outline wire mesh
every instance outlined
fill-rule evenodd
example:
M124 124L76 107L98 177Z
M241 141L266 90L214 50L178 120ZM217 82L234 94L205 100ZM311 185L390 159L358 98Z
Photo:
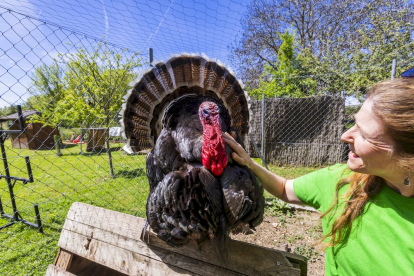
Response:
M184 52L201 52L230 64L226 50L240 32L240 19L247 10L249 3L233 1L111 1L37 1L35 5L27 1L4 0L0 6L0 80L1 130L20 130L16 105L22 105L25 132L3 134L7 162L0 171L4 176L6 167L15 178L29 178L25 156L29 157L34 182L13 181L14 200L21 219L36 223L35 205L39 207L44 234L19 223L0 230L0 275L41 275L56 256L58 240L71 203L78 201L144 218L146 199L149 190L145 166L145 152L131 155L122 150L126 142L119 133L119 111L129 83L135 79L139 71L148 67L147 52L149 47L155 47L154 55L156 60L166 59L172 54ZM295 98L266 96L263 107L261 100L252 98L251 133L259 148L263 147L265 160L273 165L299 167L296 174L288 176L293 178L308 171L306 167L321 167L346 160L347 148L340 140L341 133L353 125L353 117L361 103L351 96L346 76L349 72L343 72L340 80L332 73L302 75L288 78L289 84L304 89L304 79L309 79L318 86L317 92L305 98ZM1 212L12 216L15 212L7 183L2 180L0 186ZM391 64L385 63L359 71L383 70L391 72ZM244 143L252 157L260 157L247 137ZM410 64L408 60L398 60L399 71ZM332 93L325 88L334 82L336 91ZM271 75L262 79L269 82L278 78ZM0 223L5 226L11 220L3 217ZM257 79L252 88L261 82ZM262 119L262 108L266 111Z
M73 202L80 201L134 215L145 216L145 205L148 186L145 174L145 155L131 156L122 151L123 141L120 136L109 136L109 128L118 126L118 115L124 91L119 91L135 77L135 73L141 66L142 55L52 24L48 24L12 11L0 8L0 18L2 29L0 40L3 61L0 66L2 104L10 108L11 117L2 121L2 129L19 130L18 118L13 116L19 103L23 106L24 126L24 133L10 133L5 141L5 152L7 159L7 167L13 177L28 178L24 156L29 156L34 179L34 183L15 182L13 187L14 199L20 218L32 222L37 221L33 205L38 204L45 234L39 233L23 224L17 224L1 230L1 275L12 275L16 273L13 267L18 267L22 275L44 273L46 263L53 263L59 233L69 208ZM73 101L61 100L62 71L80 77L79 83L72 83L74 95ZM14 211L9 193L9 187L2 182L0 193L3 213L13 216ZM55 82L48 87L48 91L57 90L45 96L40 90L42 77L55 78ZM79 74L85 74L84 68L89 65L98 76L94 79L82 79ZM76 105L91 114L92 110L107 110L86 119L80 112L74 110ZM89 97L87 81L94 82L93 88L104 91L95 98ZM75 61L79 61L81 53L85 53L83 67L75 67ZM130 66L121 68L116 63L116 59L121 61L130 60ZM44 64L55 64L57 69L54 73ZM55 134L60 145L60 156L56 151ZM97 54L96 61L86 56L92 52ZM51 106L57 105L67 108L65 110L57 108L51 112ZM44 68L37 76L34 72L37 68ZM112 169L109 163L109 147L111 155ZM5 166L1 169L1 174L5 175ZM35 80L39 81L38 85L33 85ZM9 221L2 219L2 225ZM29 112L35 108L37 113ZM33 118L37 114L45 115ZM63 111L59 116L58 110Z

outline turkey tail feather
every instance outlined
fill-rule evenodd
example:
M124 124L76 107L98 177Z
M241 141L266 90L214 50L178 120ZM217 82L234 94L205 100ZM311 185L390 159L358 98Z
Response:
M224 214L220 214L220 222L215 236L213 240L212 241L212 246L218 256L220 256L224 263L228 263L228 244L230 240L229 234L230 230L226 221Z
M185 94L198 94L212 97L222 102L230 114L233 128L241 135L247 135L249 128L250 108L249 99L240 82L236 79L231 70L225 67L219 62L203 56L184 54L172 58L166 62L159 62L141 75L136 82L132 84L132 88L125 97L125 102L123 106L121 124L126 138L130 140L131 149L135 152L146 149L153 148L156 140L162 128L162 120L165 110L171 101Z

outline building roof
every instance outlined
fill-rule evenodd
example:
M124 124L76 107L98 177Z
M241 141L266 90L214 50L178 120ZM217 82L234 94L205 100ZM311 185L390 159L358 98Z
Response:
M14 113L4 117L0 118L0 122L11 120L18 120L18 113ZM23 118L25 119L31 115L36 114L40 115L41 113L35 110L25 110L27 111L22 111Z

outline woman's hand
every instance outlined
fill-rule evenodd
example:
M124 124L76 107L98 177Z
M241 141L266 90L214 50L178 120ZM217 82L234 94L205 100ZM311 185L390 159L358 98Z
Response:
M231 156L235 161L241 165L247 166L259 179L263 187L270 193L286 202L290 203L299 204L303 204L299 199L294 192L293 187L293 180L288 180L269 171L264 168L255 162L250 157L239 143L229 134L226 132L223 136L224 140L234 151Z
M241 165L247 166L250 170L252 168L253 162L254 162L243 148L231 135L226 132L223 136L224 140L234 151L231 156L235 161Z

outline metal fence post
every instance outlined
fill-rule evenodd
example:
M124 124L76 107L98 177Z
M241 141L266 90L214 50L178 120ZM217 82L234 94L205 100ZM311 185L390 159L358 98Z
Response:
M115 177L113 166L112 159L111 148L109 142L109 128L106 129L107 133L105 135L107 150L109 164L111 176L112 179L116 178Z
M265 96L263 93L262 98L262 108L261 127L261 154L265 160L264 153L264 122L265 106Z
M395 59L393 59L392 64L391 80L394 80L396 71L397 60Z
M151 64L153 61L153 48L149 48L149 65L152 66Z
M59 135L55 135L53 136L54 138L56 152L58 156L62 156L61 150L60 147L61 139Z

